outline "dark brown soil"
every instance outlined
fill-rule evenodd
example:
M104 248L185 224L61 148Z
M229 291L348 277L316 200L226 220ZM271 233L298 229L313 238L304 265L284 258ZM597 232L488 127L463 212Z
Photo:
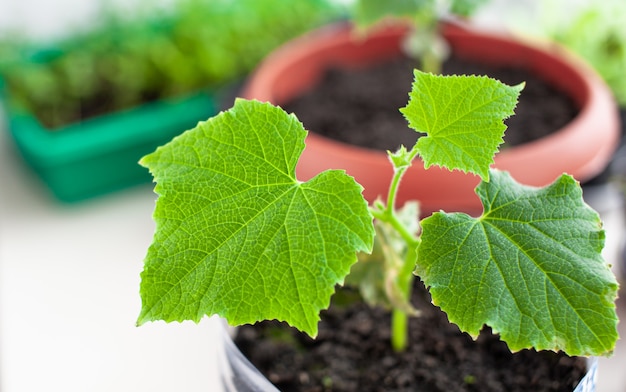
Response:
M401 58L370 68L349 71L338 69L329 70L320 84L303 95L283 105L286 111L295 113L308 130L344 142L369 148L396 151L400 144L412 147L419 134L408 129L406 120L398 110L407 104L416 63L413 59ZM510 146L520 144L550 134L572 120L578 111L571 99L523 69L509 68L494 69L452 58L444 63L443 74L465 74L488 75L510 85L526 82L526 86L521 94L515 115L507 120L508 129L505 135L505 143Z
M413 300L416 307L422 311L421 317L412 319L410 323L410 346L405 353L394 353L390 347L390 315L382 309L373 309L358 302L347 305L336 305L350 296L357 296L354 292L343 290L333 298L333 304L328 311L323 312L318 337L314 340L282 324L265 322L252 326L240 327L236 342L244 354L283 392L296 391L320 392L325 391L438 391L445 392L468 391L572 391L585 372L585 360L551 352L522 351L511 355L506 345L486 329L476 342L448 322L445 314L431 304L429 295L420 282L416 282Z

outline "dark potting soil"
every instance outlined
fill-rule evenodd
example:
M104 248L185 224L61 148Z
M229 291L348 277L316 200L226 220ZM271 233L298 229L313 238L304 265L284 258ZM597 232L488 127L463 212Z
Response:
M390 344L390 314L382 309L369 307L358 301L345 305L346 297L359 295L343 288L333 299L333 305L322 313L318 337L314 340L283 324L275 322L264 322L240 327L235 342L256 367L283 392L298 391L314 392L337 391L381 392L386 391L435 391L446 392L469 391L572 391L585 373L585 360L554 352L525 350L512 354L504 343L486 328L475 342L466 334L461 333L455 325L449 323L444 313L430 303L430 297L421 282L417 281L413 295L414 306L421 311L421 316L410 320L410 345L404 353L393 353Z
M329 69L321 83L302 95L281 106L287 111L295 113L307 129L318 134L351 144L374 149L395 151L402 144L410 148L415 142L419 134L409 129L406 121L398 109L406 106L416 64L415 59L399 58L376 66L357 70ZM512 86L525 81L526 85L522 92L514 115L505 121L508 127L504 138L505 144L510 146L528 142L552 133L573 119L579 110L569 98L529 72L520 68L493 68L465 61L452 57L443 64L443 74L465 74L488 75Z

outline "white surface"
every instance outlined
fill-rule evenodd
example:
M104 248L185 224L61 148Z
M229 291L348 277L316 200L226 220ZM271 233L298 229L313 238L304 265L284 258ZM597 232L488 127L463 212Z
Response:
M98 21L102 11L111 7L124 10L124 15L132 16L136 12L150 12L156 9L167 9L173 0L0 0L0 34L7 32L19 33L35 39L45 41L60 38L74 31L88 29L93 23Z
M140 309L139 284L144 254L150 242L154 226L151 217L155 198L149 185L80 204L65 206L54 202L38 180L24 167L7 142L4 125L0 125L0 391L7 392L164 391L219 391L214 352L214 319L206 319L199 325L191 323L176 324L154 323L136 327L135 321Z

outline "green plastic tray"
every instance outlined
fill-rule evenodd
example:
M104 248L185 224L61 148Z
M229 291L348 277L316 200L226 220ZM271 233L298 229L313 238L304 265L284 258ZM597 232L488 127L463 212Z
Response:
M8 128L16 146L25 160L36 172L60 201L74 202L151 181L151 177L146 169L137 164L140 158L184 131L193 127L199 122L207 119L216 113L215 97L208 93L197 93L181 98L150 103L125 111L97 117L58 129L50 130L43 127L33 115L18 111L5 104L5 112L8 122Z

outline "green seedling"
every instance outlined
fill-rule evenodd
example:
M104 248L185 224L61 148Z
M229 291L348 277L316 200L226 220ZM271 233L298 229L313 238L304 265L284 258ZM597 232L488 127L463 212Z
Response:
M619 284L601 255L605 236L599 216L583 201L581 188L575 179L565 174L543 189L519 185L508 173L490 168L506 128L503 120L513 114L522 85L510 87L488 77L434 75L416 70L409 102L401 111L412 129L422 134L414 146L388 154L395 173L385 200L379 199L370 204L362 197L362 187L342 170L328 170L303 183L296 176L296 165L305 145L306 130L294 115L268 103L238 99L232 108L189 130L141 160L155 178L158 197L155 211L156 231L146 256L140 291L143 303L138 322L200 320L207 315L220 315L233 325L276 319L316 337L321 311L328 307L336 287L348 281L364 286L384 287L382 300L392 307L392 346L401 351L406 345L407 318L416 312L409 302L412 279L417 275L429 289L433 300L461 330L475 337L486 324L512 349L561 350L571 355L609 355L618 339L615 303ZM481 182L476 189L485 210L477 218L460 212L437 212L421 220L415 203L396 206L396 196L406 170L413 164L435 165L480 176ZM385 256L380 264L364 257L376 247ZM382 273L363 273L374 267ZM369 277L359 282L358 275Z

